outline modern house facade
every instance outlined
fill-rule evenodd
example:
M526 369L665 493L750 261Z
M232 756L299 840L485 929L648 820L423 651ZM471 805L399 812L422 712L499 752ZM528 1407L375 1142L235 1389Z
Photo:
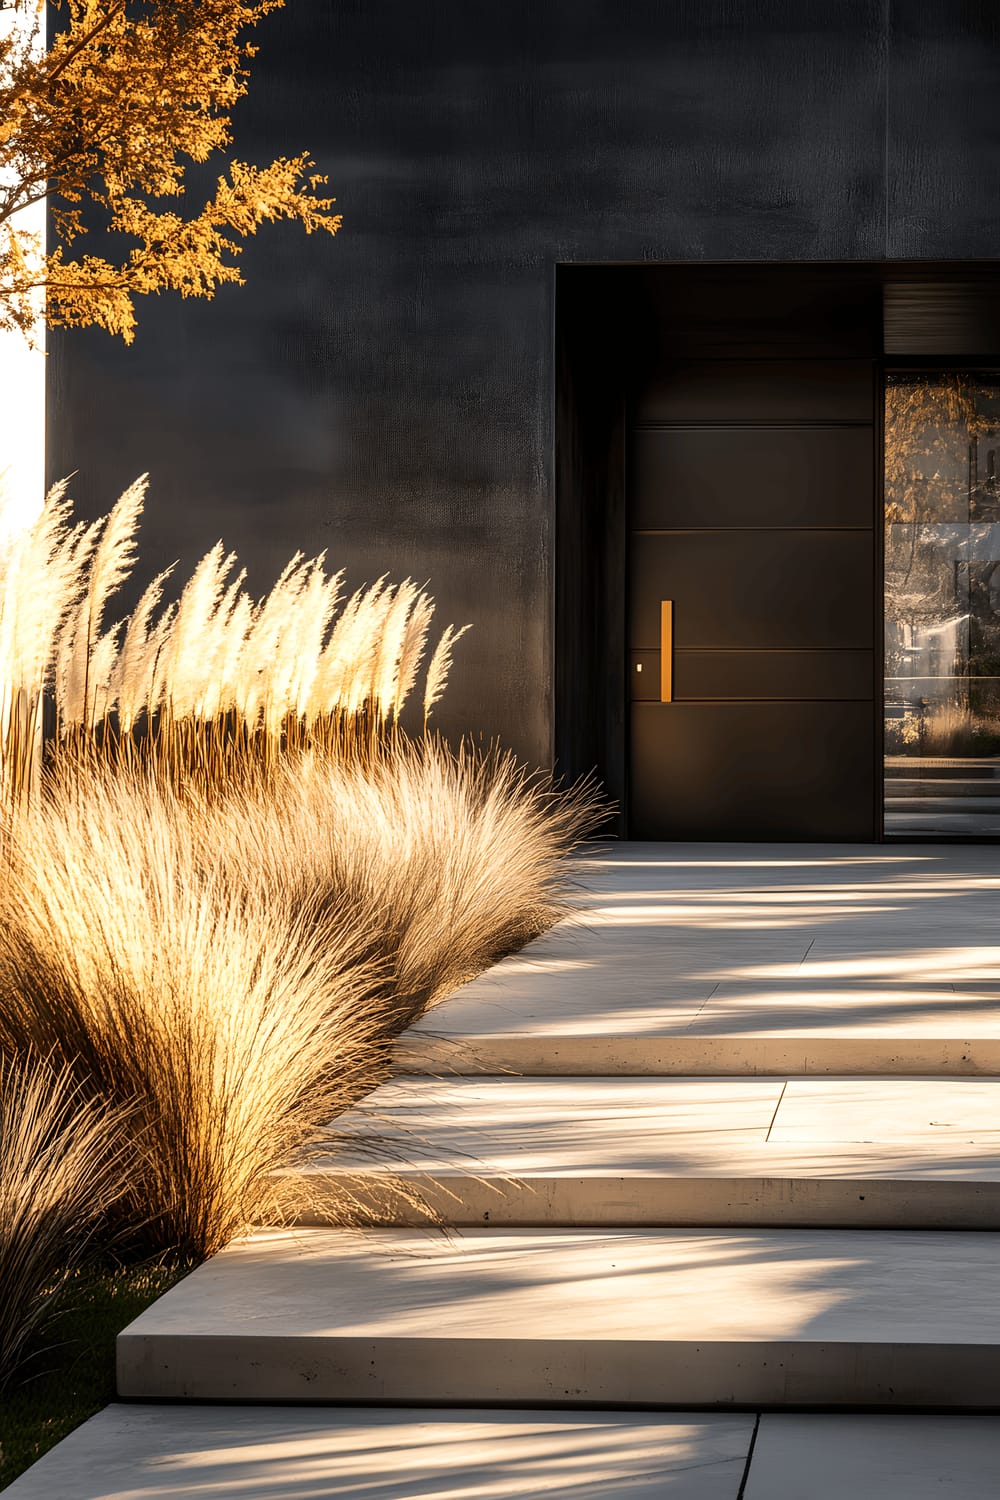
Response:
M150 574L175 558L191 564L221 535L250 567L250 588L262 593L293 550L321 551L357 585L385 573L428 580L442 619L475 625L463 641L440 723L454 736L470 730L573 777L595 768L621 807L620 830L637 839L880 839L886 835L991 836L1000 826L990 801L1000 754L1000 292L1000 14L983 0L773 0L590 4L293 0L261 26L250 94L236 112L234 155L259 161L308 147L337 195L345 226L335 240L275 228L247 246L240 265L248 283L209 302L151 302L131 349L93 331L50 334L48 475L71 473L80 511L99 514L138 472L152 474L141 553Z

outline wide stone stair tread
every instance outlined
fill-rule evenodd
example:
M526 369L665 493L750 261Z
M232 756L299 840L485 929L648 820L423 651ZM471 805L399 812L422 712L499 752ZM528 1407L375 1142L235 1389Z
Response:
M743 1500L919 1500L995 1500L1000 1462L1000 1420L986 1416L866 1414L853 1415L764 1413L761 1418L745 1487L738 1491Z
M494 1410L345 1407L154 1406L113 1404L79 1428L3 1492L15 1500L190 1500L193 1495L219 1495L231 1500L441 1500L535 1500L733 1500L841 1500L847 1495L883 1500L995 1500L1000 1460L1000 1420L992 1416L765 1413L757 1424L751 1413Z
M302 1223L338 1223L364 1209L373 1223L420 1225L433 1215L453 1225L769 1225L1000 1228L1000 1080L816 1079L541 1079L464 1077L444 1080L413 1078L391 1080L336 1123L342 1140L335 1151L311 1161L295 1201Z
M983 812L995 817L1000 811L1000 781L987 797L964 790L956 796L949 785L947 795L924 792L919 794L886 797L886 813L923 812L930 814L952 814L970 817L974 814Z
M415 1496L475 1500L550 1497L554 1500L589 1500L627 1496L632 1500L736 1500L754 1431L753 1415L506 1411L288 1407L279 1408L113 1405L86 1423L4 1492L15 1500L189 1500L192 1495L213 1494L232 1500L336 1500L414 1500Z
M723 980L696 996L690 984L680 993L615 999L610 974L598 997L575 1005L568 977L557 990L537 983L535 960L507 973L502 964L429 1013L399 1037L394 1047L394 1071L405 1074L515 1074L529 1076L782 1076L791 1073L918 1076L1000 1074L1000 977L986 971L951 983L882 982L848 985L822 974L748 981Z
M930 798L943 797L960 799L972 796L985 802L1000 795L1000 777L995 775L984 777L976 775L965 778L948 776L937 773L930 773L924 778L909 780L893 777L886 780L884 793L886 802L891 803L900 798Z
M829 1073L885 1074L1000 1073L1000 944L996 940L1000 877L993 849L969 845L958 854L941 846L683 845L622 845L591 862L579 911L433 1008L398 1040L394 1056L399 1072L512 1073L543 1075Z
M911 838L995 839L1000 831L1000 811L975 811L966 807L938 808L926 803L915 804L908 810L890 803L886 807L884 827L888 838L902 837Z
M992 1236L960 1232L814 1230L707 1231L697 1230L566 1231L471 1229L455 1235L441 1231L306 1229L264 1232L235 1243L169 1291L118 1337L118 1389L124 1398L453 1404L460 1390L465 1404L639 1406L885 1406L1000 1409L1000 1268Z

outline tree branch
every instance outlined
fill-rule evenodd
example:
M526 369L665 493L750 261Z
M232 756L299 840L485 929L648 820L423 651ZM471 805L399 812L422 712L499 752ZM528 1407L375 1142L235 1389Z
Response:
M52 68L38 68L39 75L47 84L51 84L79 55L101 31L105 30L117 16L125 10L125 0L115 0L107 12Z

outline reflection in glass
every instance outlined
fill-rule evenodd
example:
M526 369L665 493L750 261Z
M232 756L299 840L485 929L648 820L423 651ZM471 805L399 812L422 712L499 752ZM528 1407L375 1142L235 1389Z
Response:
M885 813L887 834L1000 836L1000 374L990 373L887 377L885 420Z

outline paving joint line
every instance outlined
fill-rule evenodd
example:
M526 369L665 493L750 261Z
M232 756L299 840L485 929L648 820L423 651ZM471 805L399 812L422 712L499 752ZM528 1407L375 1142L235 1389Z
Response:
M783 1083L782 1089L775 1107L774 1112L765 1137L765 1145L769 1142L770 1135L773 1129L775 1123L788 1086L788 1079L786 1078Z
M755 1416L755 1422L737 1495L736 1500L744 1500L746 1487L749 1477L762 1414L758 1412Z
M689 1030L696 1020L700 1018L705 1008L716 993L720 986L721 981L717 981L710 992L702 1001L694 1016L689 1021L684 1029Z
M816 940L816 936L814 936L810 942L798 965L796 973L800 973Z

